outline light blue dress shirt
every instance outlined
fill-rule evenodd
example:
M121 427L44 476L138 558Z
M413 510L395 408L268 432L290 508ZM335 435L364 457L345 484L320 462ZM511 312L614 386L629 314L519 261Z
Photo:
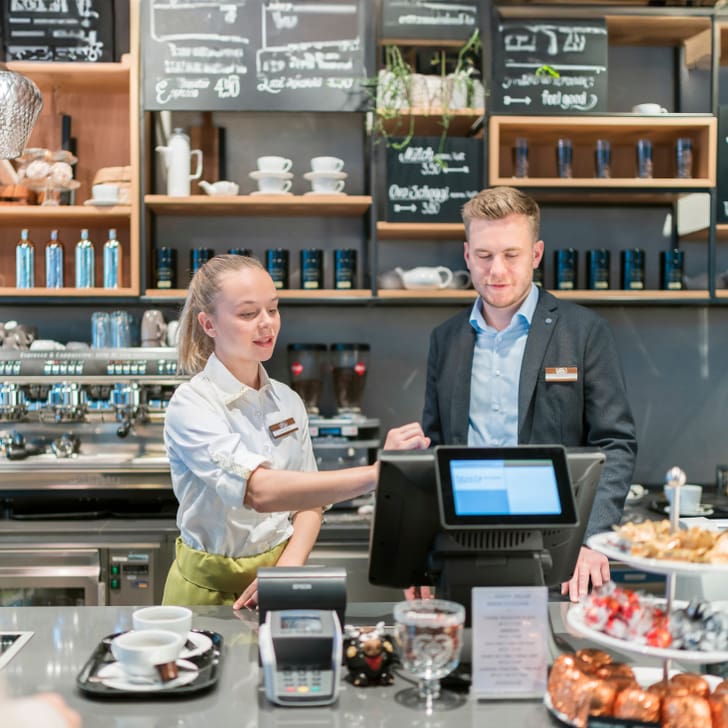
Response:
M468 445L485 447L502 446L514 446L518 444L518 397L520 373L527 338L539 296L539 289L533 283L530 292L504 331L497 331L486 323L482 313L480 296L476 301L471 312L470 323L476 333L471 378L471 388L468 423Z

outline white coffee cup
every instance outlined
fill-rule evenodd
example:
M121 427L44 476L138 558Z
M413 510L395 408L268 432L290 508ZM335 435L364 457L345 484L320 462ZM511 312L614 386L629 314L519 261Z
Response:
M468 270L458 270L453 272L453 278L448 287L454 289L467 289L471 287L471 276Z
M164 630L177 633L186 637L192 627L192 611L186 607L169 605L153 606L135 610L132 615L133 630Z
M338 193L344 190L345 180L337 180L329 177L329 178L322 177L322 178L311 180L312 187L312 191L319 193Z
M262 176L257 180L259 191L264 193L277 194L288 192L292 185L292 181L273 176L270 177Z
M119 188L117 184L107 183L101 183L92 186L93 201L108 202L114 202L118 201L119 195Z
M292 160L281 156L262 156L257 159L258 170L265 172L272 172L279 173L288 172L292 165Z
M179 320L172 320L167 325L167 332L166 339L168 347L175 347L178 345L179 331Z
M631 110L633 113L650 115L663 114L668 113L668 110L656 103L643 103L633 106Z
M126 632L114 638L111 643L111 653L128 675L152 678L158 674L155 666L176 661L182 651L186 638L179 633L166 630L152 629Z
M700 508L702 493L702 486L693 484L686 484L680 487L680 515L694 515L700 513ZM673 501L675 486L664 485L664 494L671 506Z
M444 288L449 287L453 279L453 273L449 268L442 266L433 267L421 266L406 271L401 268L395 268L395 272L399 275L406 289Z
M314 172L338 172L342 170L344 166L344 161L339 158L331 156L319 156L311 159L311 167Z

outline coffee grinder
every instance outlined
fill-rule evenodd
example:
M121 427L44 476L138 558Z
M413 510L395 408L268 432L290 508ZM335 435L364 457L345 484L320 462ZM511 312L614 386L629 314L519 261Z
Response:
M290 382L292 389L297 392L303 401L308 414L319 415L319 400L321 392L324 367L327 349L326 344L304 343L293 343L288 345L288 363Z
M361 415L361 400L368 370L369 354L370 348L368 344L352 343L333 343L330 348L330 360L338 415Z

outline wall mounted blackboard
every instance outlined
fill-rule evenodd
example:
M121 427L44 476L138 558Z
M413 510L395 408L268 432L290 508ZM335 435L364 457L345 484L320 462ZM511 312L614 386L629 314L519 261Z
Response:
M728 223L728 106L722 104L719 108L718 123L718 159L717 182L717 223Z
M112 0L87 0L83 2L50 2L46 0L5 0L4 7L3 37L6 61L16 61L105 62L114 60L114 12Z
M227 0L216 2L150 0L142 5L143 106L150 110L263 110L352 111L363 108L366 97L360 82L367 76L365 69L366 24L363 7L367 0L299 0L283 3L276 0Z
M605 20L568 20L508 19L499 21L494 42L493 79L493 107L495 111L517 114L571 114L587 112L607 112L607 64L608 38Z
M439 0L435 2L427 0L383 0L382 11L381 36L386 39L402 39L467 40L479 26L478 0Z
M461 206L482 189L483 173L483 142L479 139L455 137L446 139L441 157L444 164L440 165L436 160L440 146L440 137L414 137L404 149L398 150L390 146L386 155L386 220L392 222L461 222Z

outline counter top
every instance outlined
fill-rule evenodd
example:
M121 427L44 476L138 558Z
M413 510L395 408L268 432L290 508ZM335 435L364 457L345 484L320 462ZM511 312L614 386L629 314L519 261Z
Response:
M344 681L337 704L324 708L279 708L268 704L260 687L256 637L257 615L247 612L236 615L230 608L194 607L193 627L219 632L225 640L220 680L210 692L177 700L164 699L114 700L92 699L78 691L75 684L77 675L101 638L109 634L131 628L132 607L25 607L21 608L0 608L0 631L31 631L35 634L3 670L9 695L19 696L41 691L57 691L83 716L85 728L100 727L149 728L153 726L218 727L237 726L244 728L258 726L282 727L318 726L335 728L393 726L449 726L504 725L538 727L555 725L540 701L508 702L479 702L463 697L463 703L450 712L430 715L398 704L397 695L411 685L399 676L391 687L355 688ZM375 624L380 618L389 621L389 605L382 603L351 605L346 620L361 624ZM550 608L554 624L562 625L561 616L565 603L552 603ZM585 645L574 638L567 637L577 648Z

